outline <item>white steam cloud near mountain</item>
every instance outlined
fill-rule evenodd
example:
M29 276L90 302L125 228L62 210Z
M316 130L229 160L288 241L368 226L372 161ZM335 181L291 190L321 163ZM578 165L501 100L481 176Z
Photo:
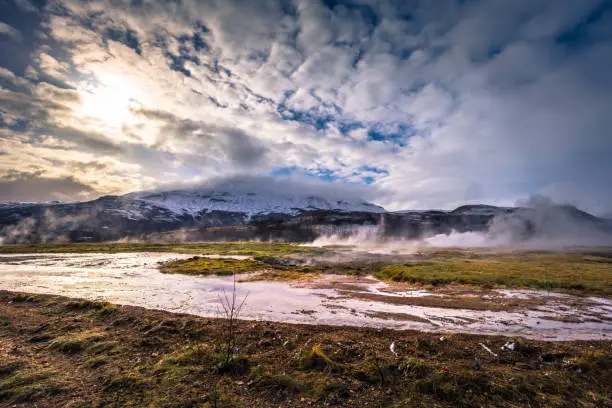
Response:
M360 201L363 197L372 195L376 192L372 187L368 186L353 184L327 183L315 178L295 175L288 177L277 177L240 174L223 177L217 177L198 183L178 183L164 184L154 190L142 193L136 193L139 195L160 192L166 192L175 190L196 191L206 191L213 190L236 193L255 193L263 195L308 196L306 195L319 196L331 200Z
M354 246L356 250L373 253L388 254L402 254L413 253L424 247L461 247L488 248L499 247L522 249L558 249L579 246L595 246L612 245L612 230L609 224L603 225L605 221L582 212L571 206L555 204L550 198L538 195L517 203L519 209L515 212L494 217L489 224L488 231L452 232L448 234L430 234L418 239L386 238L383 233L384 225L355 227L348 230L320 237L308 245L313 246L344 245Z

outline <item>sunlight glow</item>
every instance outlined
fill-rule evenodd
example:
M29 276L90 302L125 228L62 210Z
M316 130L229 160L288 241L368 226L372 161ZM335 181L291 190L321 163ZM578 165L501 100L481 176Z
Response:
M117 75L105 73L98 73L96 76L98 80L98 84L94 85L89 84L85 89L81 90L81 98L82 104L75 112L76 116L94 120L100 123L103 127L118 128L123 125L133 123L136 119L131 111L139 105L138 100L140 93L138 89L132 85L125 79Z

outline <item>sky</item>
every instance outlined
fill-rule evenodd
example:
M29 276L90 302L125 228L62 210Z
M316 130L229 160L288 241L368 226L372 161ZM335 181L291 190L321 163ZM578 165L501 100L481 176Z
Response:
M452 208L465 202L510 205L535 193L600 214L612 213L612 2L603 0L228 0L48 0L0 0L0 201L86 200L105 195L246 175L287 179L312 179L340 188L354 187L368 199L389 209Z

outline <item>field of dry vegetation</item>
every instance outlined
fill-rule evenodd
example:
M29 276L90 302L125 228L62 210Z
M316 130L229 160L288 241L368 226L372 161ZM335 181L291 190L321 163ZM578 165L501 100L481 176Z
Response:
M59 297L0 292L0 406L75 407L294 407L332 406L349 407L603 407L612 405L612 341L569 342L545 342L511 338L470 335L446 335L417 332L238 321L235 330L236 352L229 361L224 350L224 321Z

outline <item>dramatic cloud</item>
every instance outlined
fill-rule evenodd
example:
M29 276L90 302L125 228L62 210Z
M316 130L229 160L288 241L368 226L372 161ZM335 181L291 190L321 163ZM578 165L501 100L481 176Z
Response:
M194 183L239 174L322 179L334 187L356 184L367 198L390 209L451 207L467 201L509 205L536 192L599 213L612 213L612 197L609 186L612 175L612 79L608 72L612 57L612 8L607 0L532 0L526 1L392 0L267 0L103 1L57 0L41 2L11 0L0 6L0 56L0 183L24 183L22 197L48 199L59 196L73 198L151 188L170 183ZM9 178L13 173L39 174L40 184ZM18 200L4 191L1 200ZM42 185L48 186L49 195L41 194Z

